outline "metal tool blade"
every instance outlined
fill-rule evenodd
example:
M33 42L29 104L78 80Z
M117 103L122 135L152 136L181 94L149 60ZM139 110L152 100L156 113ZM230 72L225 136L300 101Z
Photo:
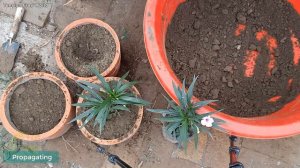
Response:
M4 43L3 43L1 48L0 49L0 72L5 74L9 73L12 69L14 65L15 59L16 56L20 47L20 44L16 42L12 42L9 40Z

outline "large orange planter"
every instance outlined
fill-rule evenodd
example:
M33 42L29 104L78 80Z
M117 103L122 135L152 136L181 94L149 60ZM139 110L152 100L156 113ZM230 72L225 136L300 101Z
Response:
M119 70L121 62L121 52L119 39L116 33L109 25L102 21L97 19L89 18L84 18L75 21L68 25L62 32L59 36L56 42L55 49L55 58L58 66L61 71L69 78L76 81L77 80L83 80L91 82L95 81L97 78L96 76L88 77L81 77L74 74L69 71L65 65L62 59L61 51L61 47L64 37L68 34L70 30L83 25L92 24L102 27L109 31L115 41L116 47L115 55L112 63L111 64L105 71L101 72L101 75L105 77L108 76L116 76Z
M172 81L177 85L182 85L176 76L168 62L165 49L165 37L168 26L177 8L185 0L148 0L145 11L144 18L144 39L149 61L156 76L165 90L173 100L177 101L175 94L172 87ZM245 118L235 117L222 113L215 114L215 117L222 119L227 123L221 126L229 132L227 133L242 137L258 139L271 139L287 137L300 134L300 95L297 95L296 99L287 104L280 110L270 115L261 117L249 118ZM212 108L207 106L197 111L200 113L204 113L215 110ZM296 2L296 0L289 0L296 10L299 10L300 2ZM193 101L199 101L199 99L194 96Z
M20 77L11 82L10 84L3 94L1 98L0 105L0 118L5 129L16 138L27 141L40 141L52 139L62 136L72 125L69 123L74 116L75 116L73 107L71 105L72 103L71 96L68 89L64 83L59 79L53 75L41 72L34 72ZM18 130L12 122L10 118L9 109L9 102L12 95L16 88L20 85L28 81L28 80L41 79L48 80L56 84L61 89L64 94L66 103L64 115L60 121L55 127L48 131L44 133L36 135L32 135L26 134Z

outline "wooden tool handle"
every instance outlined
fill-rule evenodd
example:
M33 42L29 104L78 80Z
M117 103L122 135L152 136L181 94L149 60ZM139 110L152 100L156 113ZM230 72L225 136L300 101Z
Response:
M9 39L14 40L16 36L17 32L18 34L19 27L25 12L25 9L22 7L18 7L16 11L13 24L9 35Z

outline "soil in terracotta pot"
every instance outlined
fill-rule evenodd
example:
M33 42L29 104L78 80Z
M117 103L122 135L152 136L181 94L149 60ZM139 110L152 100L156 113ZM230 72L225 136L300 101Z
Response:
M99 138L109 140L118 138L128 133L132 129L133 129L135 122L137 118L138 107L136 106L132 106L129 108L132 112L124 111L120 111L111 113L108 118L105 126L104 129L100 135L99 126L93 127L94 123L94 120L88 123L86 127L86 128L90 133Z
M101 72L105 71L110 65L112 63L115 56L116 48L115 42L112 36L109 31L102 27L92 24L83 25L73 29L65 36L62 42L61 49L61 53L63 62L69 71L76 75L84 77L89 77L93 75L89 69L95 67Z
M180 79L186 78L190 82L194 74L199 76L196 88L195 96L200 98L220 100L218 107L223 108L225 113L236 116L246 117L261 116L269 114L280 109L287 103L294 99L299 92L300 86L300 71L299 67L300 47L299 43L300 35L300 16L287 1L281 0L263 0L257 1L247 0L239 1L231 0L227 1L219 0L212 1L208 0L190 0L179 7L176 12L168 29L166 41L166 47L168 58L173 69ZM293 51L298 49L298 53Z
M65 98L63 93L59 87L54 83L50 81L41 79L34 79L24 83L18 86L14 92L11 98L9 105L11 119L14 124L18 130L27 134L34 135L44 133L52 129L57 125L64 114L65 108Z

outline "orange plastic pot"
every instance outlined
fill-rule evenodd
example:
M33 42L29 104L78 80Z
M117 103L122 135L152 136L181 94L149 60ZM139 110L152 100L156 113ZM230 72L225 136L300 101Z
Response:
M62 136L72 126L69 123L71 119L75 117L74 110L71 105L72 104L71 97L68 89L64 83L59 79L53 75L41 72L34 72L20 77L12 81L8 87L4 92L1 98L0 107L0 118L5 129L16 138L27 141L40 141L52 139ZM65 111L63 116L59 123L55 127L48 131L44 133L36 135L29 135L22 132L18 130L12 122L10 116L9 105L10 99L13 93L18 86L30 80L34 80L35 79L41 79L48 80L56 84L61 89L64 94L66 103L65 107Z
M90 133L85 127L82 127L83 123L81 120L77 120L77 124L84 136L91 141L100 145L113 145L118 144L130 139L138 130L141 124L143 116L143 106L139 106L141 107L138 107L137 117L135 123L131 129L128 133L118 138L109 140L99 138ZM105 79L107 82L112 81L117 81L121 78L115 77L106 77ZM133 94L137 95L135 96L141 97L140 93L139 92L135 86L132 87ZM83 110L79 107L76 107L76 115L79 115L82 111ZM78 100L78 103L82 103L83 102L83 98L80 97ZM99 84L99 82L97 80L95 83ZM125 82L127 82L126 79ZM84 94L86 93L85 91Z
M185 0L148 0L144 15L144 40L149 61L154 72L157 78L165 90L173 100L177 101L175 94L172 87L172 82L181 86L182 84L175 74L168 62L165 49L165 37L168 26L177 8ZM261 117L249 118L245 118L235 117L222 113L215 114L215 117L222 119L226 122L222 127L227 130L229 134L235 135L241 137L260 139L271 139L287 137L300 134L300 96L297 96L296 99L287 104L280 110L270 115ZM206 107L199 109L198 113L205 113L215 110L207 105ZM294 0L290 0L295 8L299 10L300 2ZM194 96L193 101L199 101L199 99Z
M83 80L91 82L96 80L97 78L96 76L90 77L84 77L78 76L70 72L66 67L62 59L61 50L61 46L63 42L64 37L68 34L70 30L83 25L92 24L97 25L104 28L109 31L113 38L115 42L116 48L115 55L112 64L103 72L101 72L101 75L105 77L108 76L116 76L119 70L121 61L121 57L120 44L119 39L116 33L109 25L102 21L97 19L89 18L84 18L75 21L68 25L62 32L59 36L56 42L55 51L55 58L58 66L61 71L69 78L76 81L77 80Z

